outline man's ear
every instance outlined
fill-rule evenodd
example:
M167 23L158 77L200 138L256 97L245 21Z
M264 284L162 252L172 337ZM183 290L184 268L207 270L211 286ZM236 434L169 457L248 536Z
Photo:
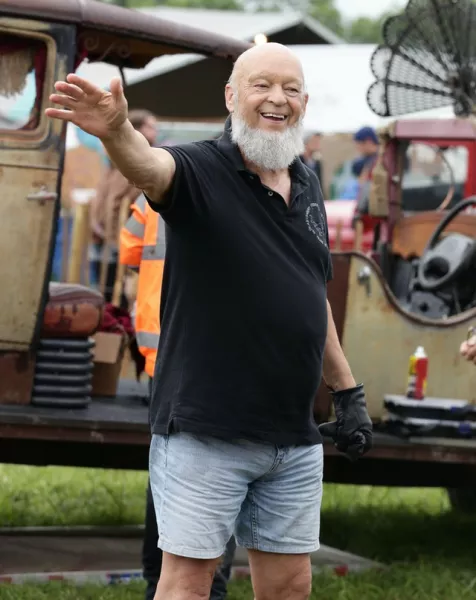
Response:
M227 84L225 88L225 100L226 106L229 112L229 113L233 113L234 107L234 92L231 85Z

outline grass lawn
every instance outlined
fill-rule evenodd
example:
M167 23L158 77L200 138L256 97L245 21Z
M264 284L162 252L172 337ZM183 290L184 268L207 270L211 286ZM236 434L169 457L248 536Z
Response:
M475 558L476 518L458 515L450 511L446 494L443 490L383 488L325 485L322 520L322 539L323 543L392 564L390 570L337 577L324 574L315 578L313 600L455 600L476 599L476 563ZM143 523L146 477L145 473L80 469L0 466L0 526L57 525L120 525ZM49 584L25 586L0 586L0 600L142 600L143 588L140 584L114 587L80 587ZM253 596L248 582L233 582L230 586L229 600L252 600Z

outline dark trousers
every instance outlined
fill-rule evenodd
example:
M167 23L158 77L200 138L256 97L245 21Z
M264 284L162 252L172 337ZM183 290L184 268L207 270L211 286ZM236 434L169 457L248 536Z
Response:
M145 600L153 600L161 571L162 563L162 550L157 547L158 537L158 531L155 511L153 503L151 488L149 482L147 492L145 530L143 542L142 558L143 566L143 576L147 583ZM217 567L213 581L210 596L210 600L225 600L227 592L227 585L230 578L233 559L235 554L236 546L235 538L232 536L227 545L221 564Z

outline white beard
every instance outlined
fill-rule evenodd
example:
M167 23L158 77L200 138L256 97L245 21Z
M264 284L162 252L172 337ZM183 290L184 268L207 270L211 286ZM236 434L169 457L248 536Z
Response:
M231 116L232 126L232 140L237 144L247 161L261 169L269 171L275 171L287 169L296 158L304 151L302 118L294 125L283 131L267 131L251 128L236 110Z

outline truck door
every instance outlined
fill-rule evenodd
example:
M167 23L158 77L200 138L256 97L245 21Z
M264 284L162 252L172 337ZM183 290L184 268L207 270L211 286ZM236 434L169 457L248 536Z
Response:
M59 194L65 146L64 124L46 118L44 112L55 82L73 69L75 46L74 27L39 22L0 17L0 287L0 351L24 351L30 348L39 329L46 300L60 201Z

